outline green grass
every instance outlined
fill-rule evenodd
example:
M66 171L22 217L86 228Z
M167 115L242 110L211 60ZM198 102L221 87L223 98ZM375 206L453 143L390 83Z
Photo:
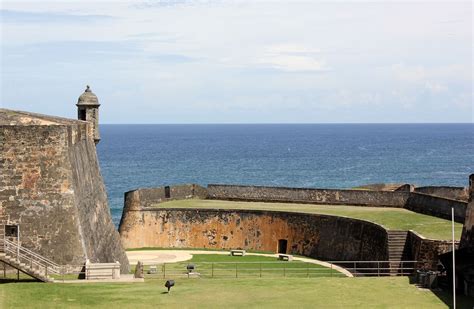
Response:
M144 283L126 284L65 284L19 283L0 284L0 308L166 308L217 308L448 308L442 299L449 299L449 294L439 293L438 296L431 292L418 290L415 286L411 285L407 277L362 278L326 278L313 279L285 279L281 280L269 279L176 279L176 285L170 294L165 293L164 280L160 279L148 280ZM458 308L472 308L468 299L459 297Z
M187 277L186 265L190 264L194 264L196 272L200 274L199 278L287 278L285 277L296 278L335 277L344 277L345 275L337 271L330 268L315 264L294 260L290 262L286 261L279 261L275 257L255 256L251 255L241 256L236 256L212 254L194 254L192 260L175 263L167 263L164 265L158 265L156 274L144 274L148 278L164 278ZM145 266L145 273L146 273L150 266Z
M320 205L281 203L243 202L212 200L189 199L187 200L179 200L156 204L155 207L166 208L199 208L222 209L253 209L297 212L321 214L349 217L373 222L382 225L388 229L399 230L413 230L428 238L446 240L451 239L451 221L417 213L405 209L397 208L365 207L352 206ZM462 224L455 223L455 235L459 240L462 232Z

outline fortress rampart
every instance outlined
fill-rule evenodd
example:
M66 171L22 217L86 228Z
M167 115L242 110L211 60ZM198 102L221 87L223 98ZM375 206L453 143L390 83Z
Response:
M380 207L390 207L405 208L416 212L446 219L451 219L451 207L455 208L455 220L460 223L464 223L467 203L460 201L419 193L404 191L381 191L359 190L325 189L299 188L274 187L254 186L224 185L216 185L210 184L207 189L209 199L248 201L274 202L319 204L334 205L346 205Z
M466 217L463 229L463 232L460 246L463 248L468 248L474 252L474 174L471 174L469 180L469 188L470 186L469 194L469 201L468 206L466 212Z
M356 190L322 189L304 188L273 187L257 186L223 185L210 184L207 188L209 199L229 200L252 201L274 202L297 203L325 204L332 205L348 205L380 207L403 207L406 203L409 197L409 192L399 192Z
M469 191L467 187L459 187L437 186L426 186L422 187L415 187L414 192L435 196L444 198L449 199L467 202L469 197Z
M454 218L456 222L460 223L464 223L465 219L467 203L456 200L449 199L431 195L412 192L404 208L415 212L429 215L449 220L451 220L451 208L454 208Z
M120 241L120 237L112 222L105 189L99 167L94 142L92 138L90 124L86 122L16 111L0 110L0 207L3 213L0 219L1 228L7 225L19 227L19 237L21 245L42 255L60 264L81 265L89 258L92 262L120 262L124 273L129 271L129 263ZM15 241L18 235L5 235Z
M142 189L126 192L124 210L119 230L121 235L123 245L127 248L152 247L181 248L206 248L225 249L238 248L277 252L279 240L286 240L288 247L288 252L326 260L384 260L388 258L387 231L384 227L367 221L342 217L314 214L273 211L247 210L160 208L158 204L168 200L193 198L223 200L295 203L334 205L345 205L407 208L414 211L443 218L449 218L451 206L455 207L456 221L463 222L467 203L408 191L379 191L267 187L255 186L210 185L206 188L190 184L167 188ZM427 239L410 230L405 247L412 260L430 261L425 267L436 268L438 255L451 250L451 244L447 241Z

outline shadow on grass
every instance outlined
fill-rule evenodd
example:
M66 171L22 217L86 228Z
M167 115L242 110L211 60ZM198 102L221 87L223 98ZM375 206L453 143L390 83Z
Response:
M444 303L450 308L453 308L453 295L451 290L442 289L438 288L439 289L430 289L430 292L436 296ZM474 298L470 297L457 293L456 296L456 308L463 309L474 309ZM409 278L409 283L413 285L417 284L415 276L413 276Z
M28 279L24 278L20 278L19 280L10 278L0 278L0 284L13 283L21 283L36 282L40 282L39 280L32 278Z

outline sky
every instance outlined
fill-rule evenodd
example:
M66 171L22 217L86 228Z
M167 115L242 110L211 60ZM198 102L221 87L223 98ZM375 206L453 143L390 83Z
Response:
M5 1L1 0L1 54L0 107L75 118L77 98L88 84L100 100L100 123L376 123L473 122L473 69L472 2L388 1L365 2L359 1L188 1L184 0L114 1Z

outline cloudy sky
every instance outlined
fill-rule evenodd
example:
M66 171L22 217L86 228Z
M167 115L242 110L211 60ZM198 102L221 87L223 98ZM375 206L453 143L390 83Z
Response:
M1 1L1 107L72 117L76 117L75 104L87 83L98 96L101 104L101 122L106 123L270 123L419 122L473 122L472 35L472 2L407 2L385 1L374 2L270 1L172 1L168 0L132 1L16 1Z

